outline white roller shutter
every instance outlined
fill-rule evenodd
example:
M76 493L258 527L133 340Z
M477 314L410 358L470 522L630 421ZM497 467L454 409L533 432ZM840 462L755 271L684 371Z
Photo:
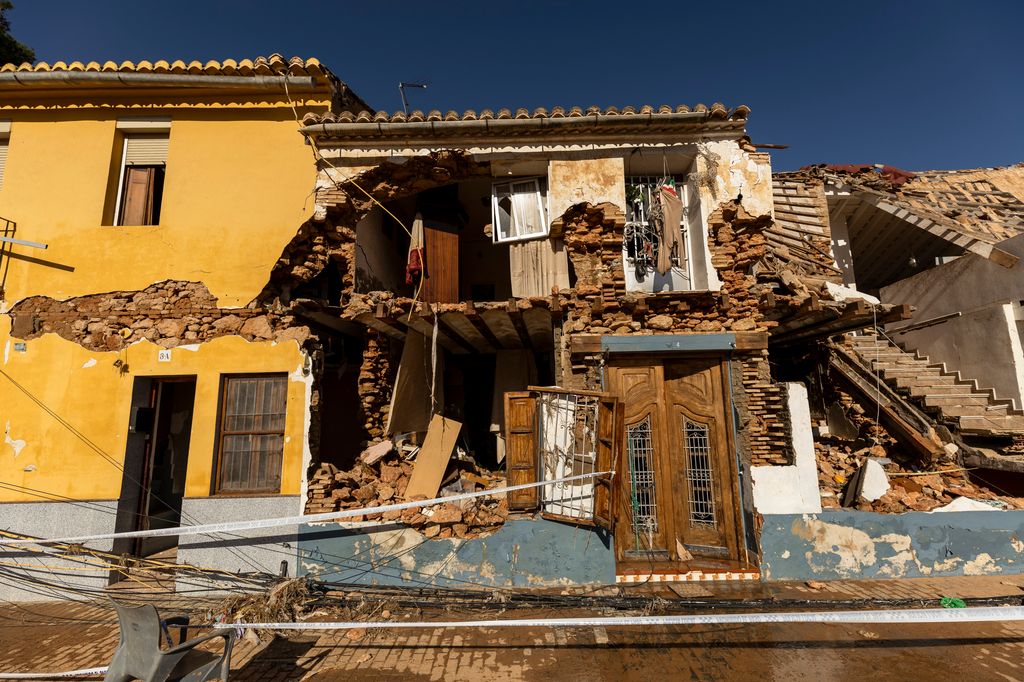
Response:
M143 135L133 135L125 136L125 165L129 166L136 165L162 165L166 163L169 137L167 134Z
M0 188L2 188L4 179L4 172L7 160L8 152L8 138L0 137Z

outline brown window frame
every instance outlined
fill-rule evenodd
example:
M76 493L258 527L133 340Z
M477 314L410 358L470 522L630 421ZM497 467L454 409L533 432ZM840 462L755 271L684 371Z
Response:
M280 494L283 477L284 448L287 426L288 375L284 373L248 373L221 375L220 395L218 409L216 453L214 470L211 485L211 494L221 496L238 496L258 494ZM222 478L222 467L224 460L224 445L226 438L243 435L257 436L264 435L280 435L281 447L276 487L266 485L261 487L224 489ZM243 379L275 379L284 381L283 410L282 426L280 430L227 430L229 384L233 380ZM247 453L251 459L252 450Z
M169 144L170 130L152 130L126 131L120 136L121 142L114 210L111 225L116 226L159 226L166 173L166 158L158 162L146 163L131 162L128 158L128 148L131 140L149 138L166 140ZM144 173L147 177L144 196L138 197L132 202L132 192L133 178L137 173ZM140 220L131 220L137 215Z

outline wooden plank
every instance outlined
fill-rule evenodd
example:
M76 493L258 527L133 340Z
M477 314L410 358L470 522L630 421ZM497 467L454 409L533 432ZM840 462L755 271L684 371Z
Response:
M405 330L398 326L395 321L384 318L378 318L375 314L368 312L357 315L353 320L381 332L393 338L400 340L404 340L406 334Z
M553 347L552 318L550 311L542 308L533 307L522 312L522 317L534 347L538 349L548 349Z
M443 325L447 327L452 338L457 341L461 340L463 344L471 347L476 353L493 353L496 349L489 341L469 320L465 315L459 312L447 312L441 314L440 318Z
M768 346L768 332L735 332L735 350L755 350L766 349Z
M523 348L534 350L533 343L526 326L519 311L515 310L507 313L516 330L521 344Z
M523 347L518 333L506 310L486 310L481 313L480 317L486 326L500 343L502 348L509 349L513 349Z
M436 497L462 425L460 422L435 414L431 420L424 442L417 456L412 474L405 492L405 498L409 500L417 496L432 498Z
M428 322L423 318L414 314L409 318L403 317L403 319L409 327L431 339L434 331L433 325ZM438 343L444 348L452 353L461 354L468 354L467 349L450 339L446 333L439 327L438 332Z
M574 334L570 336L570 352L574 355L588 355L601 353L601 336L596 334Z
M495 350L502 349L502 344L494 335L477 313L473 312L471 313L466 313L466 318L473 326L487 341L490 346Z

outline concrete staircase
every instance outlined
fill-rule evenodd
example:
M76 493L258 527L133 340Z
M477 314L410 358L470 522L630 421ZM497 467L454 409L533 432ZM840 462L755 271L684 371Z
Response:
M966 434L1002 436L1024 433L1024 411L1014 409L1011 401L997 399L992 389L980 389L975 381L963 378L958 372L948 369L944 364L931 362L928 357L905 351L881 335L868 334L856 336L848 335L841 344L865 367L875 373L889 386L910 400L939 423L944 423Z

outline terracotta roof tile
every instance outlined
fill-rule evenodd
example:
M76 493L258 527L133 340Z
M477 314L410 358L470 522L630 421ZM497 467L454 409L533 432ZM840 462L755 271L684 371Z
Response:
M0 64L0 72L123 72L169 74L197 74L230 76L273 75L287 75L325 78L331 73L315 58L302 59L296 56L286 60L281 54L273 54L268 57L258 57L254 60L244 59L240 60L226 59L222 61L210 60L205 62L193 61L187 63L181 60L124 61L119 64L112 61L101 63L94 61L86 62L74 61L67 63L63 61L14 64Z
M746 121L751 109L743 104L731 110L718 102L709 107L700 103L692 108L685 105L676 106L662 105L657 107L650 105L600 108L596 106L584 108L576 106L569 108L558 106L547 108L539 107L532 110L525 108L510 109L502 108L495 112L490 109L468 110L461 113L450 111L443 114L436 109L425 114L417 109L406 116L403 112L372 116L372 122L393 123L433 121L461 121L495 119L572 118L597 115L629 117L636 116L654 116L687 112L707 113L713 120ZM303 120L304 126L322 123L363 122L363 117L339 117L328 112L318 115L307 115Z

